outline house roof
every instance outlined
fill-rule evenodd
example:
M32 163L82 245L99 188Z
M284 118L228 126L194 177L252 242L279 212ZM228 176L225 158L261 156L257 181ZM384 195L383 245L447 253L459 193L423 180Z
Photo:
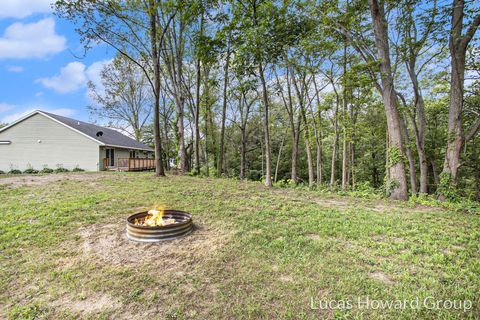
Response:
M153 149L140 142L133 139L115 130L108 128L88 123L46 112L39 110L37 110L20 119L1 129L0 132L36 114L41 114L63 125L88 137L102 145L116 147L149 151L153 151Z

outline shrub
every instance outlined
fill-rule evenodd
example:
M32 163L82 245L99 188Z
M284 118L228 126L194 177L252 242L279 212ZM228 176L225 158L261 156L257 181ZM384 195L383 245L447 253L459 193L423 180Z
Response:
M5 174L5 172L1 170L0 171L0 175L3 174Z
M53 173L54 171L53 169L49 168L46 166L44 166L42 170L41 169L40 173L44 173L48 174L49 173Z
M17 169L12 169L7 173L10 174L22 174L22 171L21 171Z
M367 199L380 199L384 196L383 191L383 189L377 189L372 186L371 185L369 181L365 181L367 182L360 182L355 184L355 190L351 190L346 192L348 195Z
M262 177L261 172L257 170L248 170L247 173L246 178L249 180L260 181Z
M28 168L22 172L25 174L38 174L39 172L39 171L32 168Z
M409 199L409 204L413 206L418 204L420 205L433 206L437 206L442 207L455 212L459 212L473 214L480 214L480 203L476 201L469 199L465 198L461 198L457 196L455 200L451 200L441 201L436 198L436 195L418 194L420 195L412 195Z
M69 170L65 168L61 167L56 167L58 168L53 171L56 173L60 173L69 172Z
M77 166L71 170L73 171L71 172L84 172L85 170L80 168Z

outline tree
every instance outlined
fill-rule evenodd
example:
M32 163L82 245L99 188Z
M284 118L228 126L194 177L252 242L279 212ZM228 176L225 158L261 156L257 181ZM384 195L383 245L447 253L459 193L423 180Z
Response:
M112 127L119 129L134 137L138 141L142 140L144 131L147 123L151 121L152 109L152 100L151 91L149 87L145 76L139 68L129 60L119 54L112 63L106 64L100 74L101 80L100 86L91 81L88 82L89 94L96 103L88 107L91 113L104 119L109 120Z
M445 199L448 188L455 187L458 181L458 170L461 165L460 160L460 154L465 142L473 138L480 129L480 116L468 131L464 135L462 117L464 101L465 64L467 49L480 23L480 14L476 15L467 29L463 34L465 4L463 0L453 0L452 4L451 27L449 43L449 47L451 56L451 77L450 81L448 127L447 146L441 180L440 198Z
M291 150L291 166L290 177L293 182L296 183L298 182L297 168L298 154L298 148L300 137L300 133L301 115L298 111L296 106L293 101L292 90L292 82L290 72L290 68L286 67L284 81L282 82L276 72L276 78L277 90L280 94L283 104L288 115L289 125L290 125L291 141L292 145ZM284 54L284 63L288 66L288 57ZM284 90L285 86L287 93L285 97Z
M266 65L276 60L281 53L279 50L283 41L278 19L273 18L279 16L279 10L271 0L252 0L235 7L233 23L236 24L235 29L240 31L231 36L237 47L236 64L237 70L241 70L243 74L256 74L260 82L261 98L263 110L263 124L265 156L265 186L272 187L271 148L270 132L269 109L270 105L268 89L266 77Z
M398 27L401 40L400 44L394 44L400 56L402 62L404 62L411 84L411 88L413 92L413 108L409 108L404 96L399 94L399 97L404 103L408 117L411 121L418 155L420 174L420 193L427 193L428 167L427 157L425 148L426 126L425 103L420 81L420 75L427 65L440 55L443 51L443 43L439 33L443 21L438 21L438 13L437 2L436 0L431 3L431 7L424 10L414 10L424 5L423 1L406 1L401 3L400 8ZM412 188L412 193L416 193L416 180L411 182ZM411 167L410 171L415 168Z
M73 22L78 26L76 30L81 37L86 49L90 48L92 42L103 42L113 48L120 54L138 66L143 72L151 88L154 99L153 113L156 168L156 176L164 176L162 145L159 122L161 78L160 71L160 52L163 47L164 36L177 12L174 7L152 0L145 2L120 2L85 0L58 0L53 4L57 15ZM158 16L165 16L164 25L159 21ZM142 57L138 61L135 57Z

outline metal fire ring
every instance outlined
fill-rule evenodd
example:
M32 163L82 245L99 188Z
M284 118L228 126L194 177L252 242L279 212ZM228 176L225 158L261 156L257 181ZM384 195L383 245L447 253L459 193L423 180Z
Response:
M148 215L148 211L137 213L132 215L127 218L127 235L128 239L141 242L156 242L175 239L187 235L192 232L193 226L192 215L186 212L175 210L164 210L164 218L169 219L174 218L177 222L177 223L164 226L151 226L135 225L134 223L135 219L143 218Z

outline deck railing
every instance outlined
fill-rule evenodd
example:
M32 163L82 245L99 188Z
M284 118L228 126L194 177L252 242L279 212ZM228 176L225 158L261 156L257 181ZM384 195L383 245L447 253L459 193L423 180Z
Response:
M115 169L121 171L137 171L150 170L155 169L155 159L145 158L117 158L116 165L114 166L108 166L108 159L104 157L104 167L106 170L111 169Z

